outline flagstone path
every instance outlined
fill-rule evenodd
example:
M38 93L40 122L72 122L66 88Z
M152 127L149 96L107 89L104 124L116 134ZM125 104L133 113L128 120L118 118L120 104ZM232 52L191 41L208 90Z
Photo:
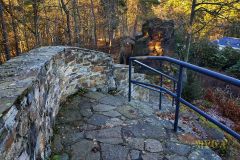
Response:
M208 147L200 147L194 144L186 143L186 140L182 140L186 132L183 126L176 134L173 130L173 120L165 118L162 118L158 115L175 111L174 109L165 97L162 110L159 112L157 103L151 103L151 104L135 101L128 103L125 97L108 95L97 92L89 92L83 95L76 95L70 98L62 105L55 123L54 134L52 145L52 159L66 160L70 159L75 160L220 160L220 157Z

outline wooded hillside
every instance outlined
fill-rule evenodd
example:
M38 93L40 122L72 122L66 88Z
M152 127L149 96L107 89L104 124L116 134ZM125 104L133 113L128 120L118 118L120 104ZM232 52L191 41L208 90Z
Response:
M0 21L1 25L0 30L0 62L3 63L4 61L36 47L48 45L71 45L103 50L111 53L116 52L118 46L120 37L137 35L141 30L141 26L147 19L157 17L163 19L170 19L175 21L176 39L181 50L177 50L184 60L188 61L188 54L190 49L190 45L201 38L215 39L224 35L238 37L240 36L240 13L240 5L239 0L0 0Z

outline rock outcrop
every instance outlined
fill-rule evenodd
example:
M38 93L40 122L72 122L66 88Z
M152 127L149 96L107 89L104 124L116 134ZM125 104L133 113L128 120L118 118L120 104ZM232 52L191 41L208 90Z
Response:
M135 48L134 46L133 56L142 56L151 55L155 56L168 55L172 54L174 49L174 22L171 20L162 20L158 18L153 18L155 19L150 19L145 22L142 26L142 35L136 37Z
M133 38L129 37L123 37L121 41L121 47L119 53L119 58L120 56L119 62L122 64L128 64L128 58L132 56L159 56L166 55L168 56L173 55L174 51L174 22L171 20L162 20L158 18L153 18L155 19L150 19L145 22L142 26L142 35L137 36ZM155 67L159 67L154 62L150 61L149 65Z

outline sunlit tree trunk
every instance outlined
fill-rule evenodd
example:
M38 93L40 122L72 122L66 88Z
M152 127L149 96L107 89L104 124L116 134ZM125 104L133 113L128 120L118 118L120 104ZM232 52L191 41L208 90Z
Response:
M186 51L185 49L186 54L184 58L184 61L188 62L189 60L190 49L191 45L192 37L192 29L195 15L195 11L197 0L192 0L191 12L190 16L189 25L189 29L187 33L186 46ZM183 82L186 83L188 79L187 72L187 71L185 68L183 71Z
M74 24L75 38L76 46L80 46L80 36L79 27L79 23L78 8L77 10L78 6L76 2L76 0L72 0L72 9L73 7L72 11L73 11Z
M94 46L97 47L97 32L96 29L97 31L96 24L96 17L94 11L94 5L93 0L91 0L91 11L93 19L93 36L94 34L93 40Z
M37 47L40 43L39 32L39 28L38 24L39 26L39 22L38 7L38 0L34 0L32 4L33 10L33 14L34 18L33 16L34 22L34 30L35 44Z
M25 47L24 48L25 51L26 49L29 50L30 49L29 42L29 37L27 32L27 28L26 25L27 27L26 23L27 25L26 18L26 14L24 10L23 9L22 18L21 19L23 27L23 32L22 30L23 33L25 45L21 45ZM19 1L21 7L23 8L24 6L24 1L22 0ZM23 49L23 48L21 49L22 51Z
M113 32L114 32L111 27L111 24L109 24L108 28L108 32L109 46L109 54L111 54L112 46L113 36Z
M59 41L58 28L58 24L59 26L58 22L58 18L56 16L54 22L54 27L53 40L53 45L59 45Z
M136 35L138 23L138 15L136 15L136 16L133 29L133 35L131 36L135 37Z
M197 0L192 0L192 4L190 17L189 24L189 30L187 34L186 47L186 52L185 61L188 62L189 58L189 54L191 45L192 35L192 28L195 15L195 11Z
M84 22L82 22L82 17L81 13L79 9L80 6L78 5L77 9L79 24L79 31L81 43L84 43L84 37L83 35L84 31L84 27L83 29L84 25ZM84 10L84 7L81 7L81 10Z
M123 17L123 35L126 36L128 35L128 19L126 14L124 14Z
M24 31L23 32L24 36L24 40L26 45L27 50L30 50L29 42L29 38L26 27L24 25ZM24 17L23 18L23 24L26 24L26 21Z
M8 35L7 31L6 24L3 13L4 11L3 5L0 3L0 20L2 32L3 44L5 52L6 58L8 60L11 58L9 49L8 40Z
M137 2L136 8L137 12L136 10L136 15L133 28L132 36L135 37L137 33L137 30L139 18L140 14L139 16L139 11L141 8L141 4L140 3L142 2L138 1Z
M68 45L71 45L72 43L71 29L70 20L70 13L65 3L64 4L64 0L59 1L61 2L61 7L63 10L66 16L67 23L66 21L67 25L68 42Z
M111 53L112 49L113 42L114 36L114 32L117 27L116 28L116 23L117 19L116 21L118 14L117 16L116 9L117 1L112 0L106 1L107 0L103 1L103 6L104 4L105 10L106 19L108 26L108 37L109 49L109 53Z
M19 46L19 42L17 30L17 25L15 19L13 17L13 11L12 4L11 0L9 0L9 9L11 18L12 26L14 35L15 49L15 50L17 57L20 53Z
M121 24L120 31L120 37L124 37L128 35L128 26L127 19L128 21L127 14L127 10L126 10L122 12L121 13L120 19L121 17L120 24Z
M50 22L48 18L48 13L46 9L47 6L43 3L42 5L43 5L44 16L46 17L44 21L44 28L41 40L44 45L47 44L45 45L49 45L53 44L52 32L51 34L50 29Z

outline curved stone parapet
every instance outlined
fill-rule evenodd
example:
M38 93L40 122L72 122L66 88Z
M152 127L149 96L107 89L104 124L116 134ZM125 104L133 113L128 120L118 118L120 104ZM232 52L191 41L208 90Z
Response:
M50 139L52 135L52 127L54 123L55 117L58 112L60 103L68 96L76 92L81 88L87 88L93 90L99 90L105 92L115 87L115 81L113 75L113 61L111 57L104 53L94 51L90 50L70 47L56 46L58 47L44 47L30 51L31 52L15 58L0 66L0 159L43 159L48 156L50 151L49 149Z

